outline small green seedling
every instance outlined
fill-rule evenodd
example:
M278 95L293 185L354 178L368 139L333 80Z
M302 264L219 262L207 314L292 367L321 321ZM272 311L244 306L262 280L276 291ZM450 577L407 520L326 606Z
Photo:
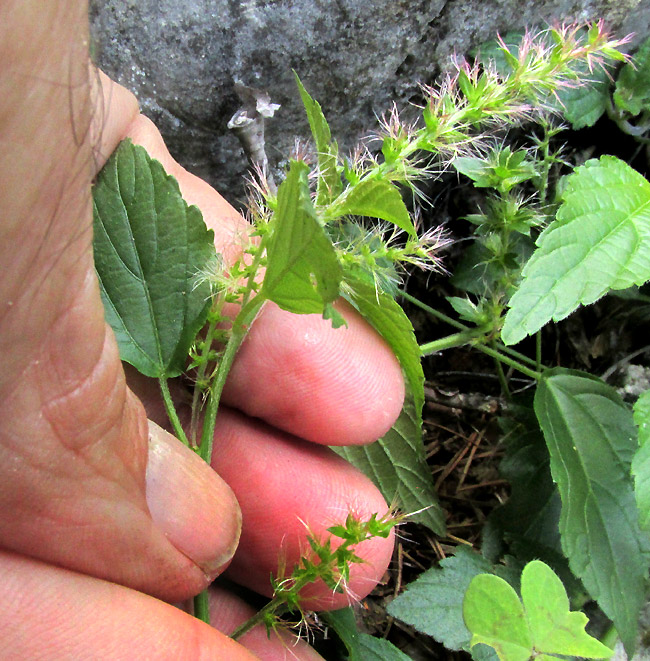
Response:
M570 612L568 596L561 581L545 563L535 560L525 565L521 578L521 600L511 585L501 578L492 574L480 574L472 580L466 593L463 606L463 614L466 625L472 634L471 646L482 643L493 647L501 661L527 661L532 658L550 661L557 654L597 659L610 657L614 652L585 631L587 617L581 612Z

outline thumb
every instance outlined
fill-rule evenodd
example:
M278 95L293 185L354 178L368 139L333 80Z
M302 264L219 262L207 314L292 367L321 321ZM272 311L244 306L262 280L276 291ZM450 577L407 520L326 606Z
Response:
M208 579L212 579L225 568L235 552L241 529L241 514L234 495L229 486L194 452L153 422L148 420L148 461L146 471L146 499L152 520L173 546L199 567Z
M0 546L44 561L118 583L170 601L180 601L202 590L229 560L236 546L241 525L239 507L229 487L200 457L162 429L147 420L139 400L123 385L122 406L115 405L115 395L97 387L80 387L81 397L70 396L54 410L53 406L30 409L34 382L17 383L12 395L0 402L0 481ZM109 421L118 427L100 429ZM121 419L111 412L121 408Z
M0 357L0 547L94 576L114 581L168 600L181 600L200 591L231 556L239 534L239 510L232 492L219 477L192 452L154 426L149 428L142 404L127 388L114 337L106 325L93 263L90 188L94 160L89 136L92 113L87 53L87 4L83 0L31 1L0 3L0 61L10 63L0 74L0 209Z

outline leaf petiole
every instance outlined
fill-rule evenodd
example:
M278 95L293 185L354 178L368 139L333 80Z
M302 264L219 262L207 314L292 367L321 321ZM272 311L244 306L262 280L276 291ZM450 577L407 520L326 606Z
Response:
M164 405L175 435L188 447L190 446L189 442L179 418L168 386L168 379L165 375L158 378Z

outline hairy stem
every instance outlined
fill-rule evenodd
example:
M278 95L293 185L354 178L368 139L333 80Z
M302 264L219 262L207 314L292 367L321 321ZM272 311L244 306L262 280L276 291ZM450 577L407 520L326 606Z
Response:
M271 614L275 617L279 617L288 610L283 600L274 598L252 616L233 631L229 636L236 641L249 631L260 624L264 623Z
M229 339L221 358L215 379L210 386L203 424L199 454L206 462L210 463L212 454L214 432L216 424L217 413L223 388L237 352L251 325L266 299L262 295L258 295L247 302L241 309L234 322Z

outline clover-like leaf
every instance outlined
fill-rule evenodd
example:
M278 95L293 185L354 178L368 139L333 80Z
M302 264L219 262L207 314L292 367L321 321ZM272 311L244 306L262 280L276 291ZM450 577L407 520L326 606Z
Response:
M521 661L556 654L589 658L609 658L613 651L584 631L588 620L582 612L570 612L569 602L564 586L552 569L538 559L528 563L522 572L521 583L522 601L508 583L499 577L491 574L481 574L472 579L465 595L463 610L466 625L472 633L471 645L482 643L489 645L495 649L501 661Z
M495 649L501 661L528 661L533 651L533 645L523 606L516 592L503 578L490 574L480 574L471 580L466 592L463 607L463 614L466 626L472 634L471 647L481 642Z
M522 572L521 587L522 598L534 648L538 652L546 654L556 654L594 658L607 658L611 656L612 650L585 632L588 617L580 611L571 612L566 591L561 581L549 566L537 559L528 563Z

